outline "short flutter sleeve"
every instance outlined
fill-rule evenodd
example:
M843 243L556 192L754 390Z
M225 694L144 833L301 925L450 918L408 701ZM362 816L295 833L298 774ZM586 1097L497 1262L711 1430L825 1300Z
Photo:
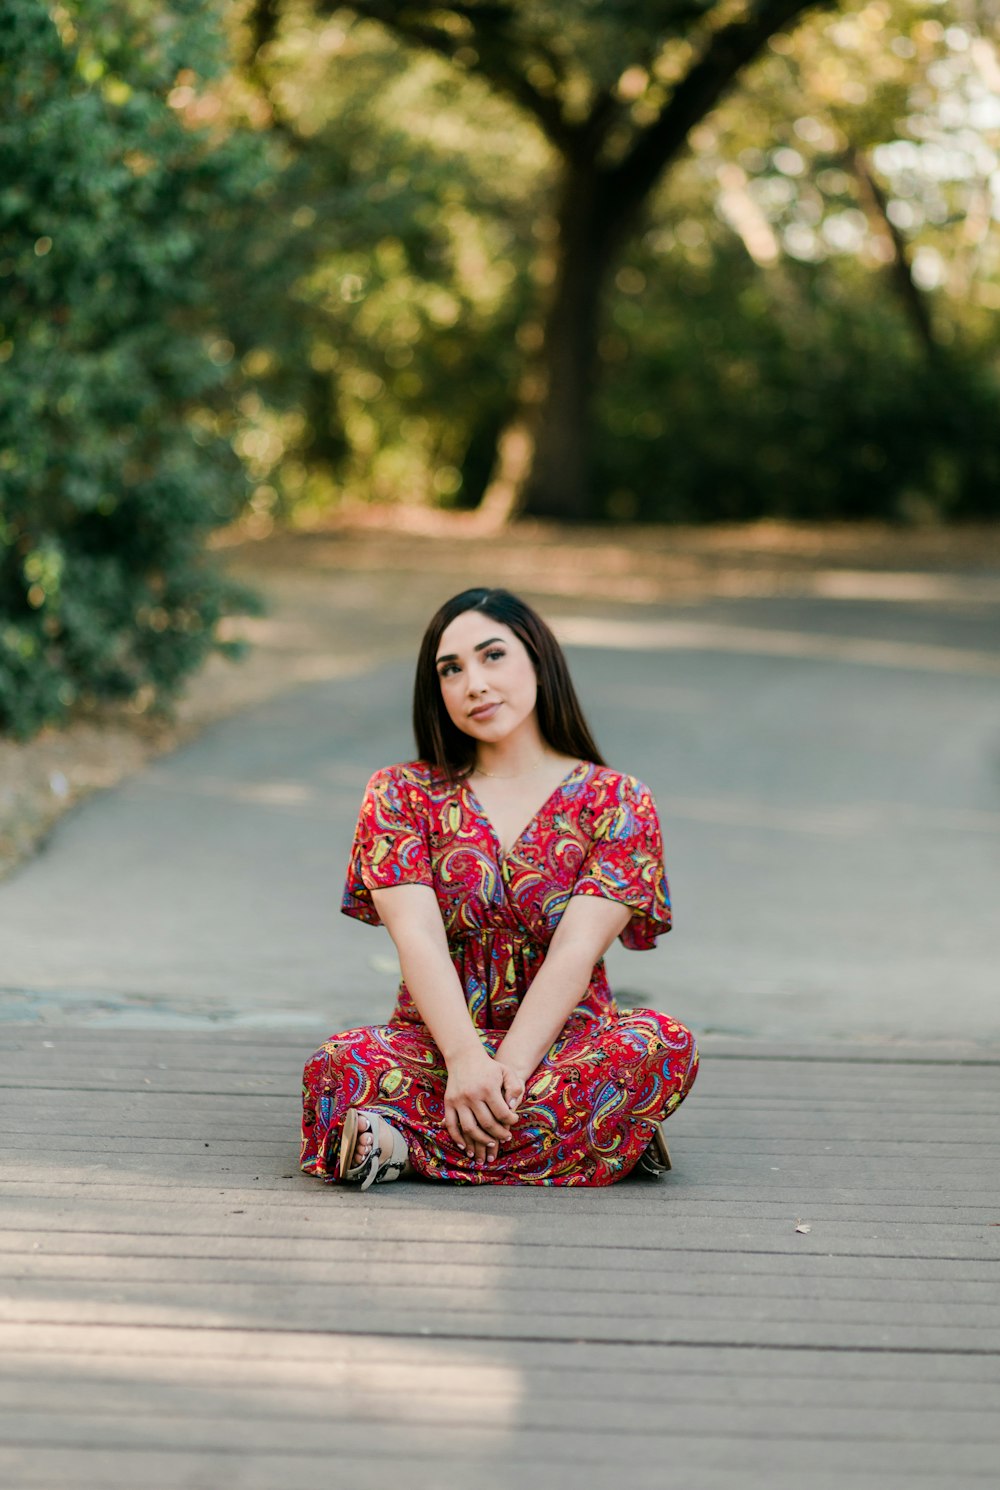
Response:
M647 786L632 777L623 775L607 782L602 789L591 831L592 843L584 859L571 895L593 895L617 901L634 909L634 914L618 938L625 947L641 951L655 947L657 936L670 930L672 923L668 884L664 867L661 831L655 803Z
M433 884L428 838L424 789L405 767L389 767L375 773L367 785L361 806L349 862L341 908L343 913L376 926L382 924L370 892L405 884Z

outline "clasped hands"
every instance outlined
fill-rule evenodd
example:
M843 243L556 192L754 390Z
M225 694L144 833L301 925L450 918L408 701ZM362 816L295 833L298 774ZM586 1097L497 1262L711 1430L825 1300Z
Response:
M448 1065L448 1077L444 1100L445 1126L453 1142L477 1163L495 1158L502 1143L508 1140L518 1117L517 1110L525 1092L525 1076L511 1064L481 1047L459 1054Z

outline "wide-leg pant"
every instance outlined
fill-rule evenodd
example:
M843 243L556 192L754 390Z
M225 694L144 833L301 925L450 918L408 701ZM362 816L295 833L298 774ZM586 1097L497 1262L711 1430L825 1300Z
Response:
M441 1054L424 1024L394 1019L385 1025L360 1027L332 1036L307 1062L304 1073L301 1169L330 1181L339 1179L339 1149L344 1116L350 1107L377 1111L404 1135L414 1169L427 1178L479 1184L610 1185L630 1172L648 1144L655 1124L669 1116L686 1096L697 1075L698 1053L692 1032L662 1012L634 1009L597 1020L569 1022L528 1082L510 1138L501 1142L496 1158L478 1164L456 1147L444 1126L444 1094L448 1075ZM479 1029L484 1048L494 1055L507 1031L500 1029Z

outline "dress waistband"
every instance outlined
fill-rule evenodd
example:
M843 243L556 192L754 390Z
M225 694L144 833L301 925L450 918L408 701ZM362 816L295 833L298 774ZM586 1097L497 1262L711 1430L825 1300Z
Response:
M449 944L472 942L480 943L501 941L519 947L523 946L536 947L541 945L538 938L527 933L500 927L499 928L485 927L474 930L466 930L449 933Z

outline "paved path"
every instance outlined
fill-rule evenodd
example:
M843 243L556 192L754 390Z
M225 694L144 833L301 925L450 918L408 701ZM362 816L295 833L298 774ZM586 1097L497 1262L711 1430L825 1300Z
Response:
M644 613L562 607L579 685L609 758L649 781L662 808L678 921L656 953L612 960L621 997L666 1007L697 1029L705 1058L694 1091L669 1124L675 1168L667 1179L582 1191L396 1184L363 1197L301 1176L295 1150L301 1059L329 1030L383 1017L391 1005L392 950L380 935L335 915L358 794L373 766L405 756L410 666L391 657L363 676L310 686L212 729L198 742L64 820L43 854L0 888L0 1347L0 1481L16 1489L270 1490L287 1482L371 1487L396 1478L416 1489L692 1484L702 1490L873 1490L994 1484L1000 1440L1000 1012L996 995L1000 710L994 614L894 611L875 626L860 608L720 606Z
M613 982L705 1032L773 1039L1000 1038L996 969L1000 935L1000 606L934 610L761 603L562 615L578 685L607 758L650 783L661 808L676 927L652 954L612 953ZM389 1007L393 962L389 939L336 913L360 793L371 770L411 754L408 722L413 634L397 639L407 653L359 676L310 685L209 729L199 741L133 778L115 793L92 798L60 825L49 849L0 887L0 980L10 1015L187 1022L294 1022L331 1029Z

